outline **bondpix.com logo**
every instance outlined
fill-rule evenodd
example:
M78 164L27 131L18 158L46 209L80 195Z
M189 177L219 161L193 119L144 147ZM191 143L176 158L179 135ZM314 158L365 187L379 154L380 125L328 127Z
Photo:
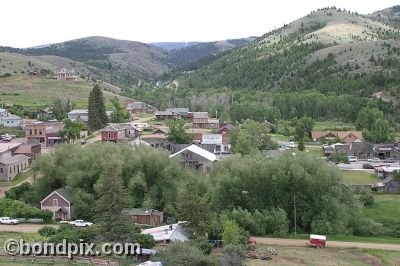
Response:
M15 256L16 255L40 255L49 256L47 255L56 256L68 256L68 258L72 258L74 256L96 256L107 255L105 256L114 255L134 255L141 254L141 248L139 243L103 243L100 249L96 249L96 245L93 243L86 243L81 238L80 243L68 243L66 239L63 239L62 243L27 243L22 239L17 240L15 239L7 239L4 244L4 249L7 254Z

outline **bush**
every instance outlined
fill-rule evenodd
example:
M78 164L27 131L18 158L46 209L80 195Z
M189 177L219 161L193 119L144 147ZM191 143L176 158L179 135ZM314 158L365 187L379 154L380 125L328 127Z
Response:
M54 227L49 226L45 226L41 228L38 232L41 236L48 237L55 235L57 231Z
M52 213L49 211L44 211L34 207L28 205L21 201L4 198L0 200L0 212L2 216L8 216L18 218L41 218L46 223L48 223L52 221Z
M374 201L374 197L371 192L367 191L368 190L363 190L360 195L360 199L361 203L365 206L369 206L373 205Z
M138 233L136 233L134 237L135 241L138 243L139 243L142 248L147 248L149 249L154 247L156 243L153 236L151 235L146 235Z
M223 255L221 258L221 265L237 266L241 266L242 265L242 261L244 257L245 246L241 245L226 245L223 250Z
M201 250L195 246L185 242L174 242L169 245L166 249L160 252L161 261L163 265L170 266L180 265L201 266L212 266L217 264L212 257L203 254L202 250Z

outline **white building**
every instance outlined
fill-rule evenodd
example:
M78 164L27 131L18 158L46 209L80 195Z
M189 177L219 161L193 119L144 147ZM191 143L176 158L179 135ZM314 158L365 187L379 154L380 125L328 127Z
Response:
M68 113L68 119L72 120L72 121L76 120L80 120L84 122L88 122L89 115L88 114L88 110L86 109L78 109L76 110L72 110L72 111ZM107 116L110 120L111 119L112 113L112 111L106 111Z
M22 118L16 115L11 114L5 109L0 108L0 125L1 127L16 128L20 128L22 125Z
M202 137L201 144L214 144L215 146L214 154L215 153L226 153L230 152L231 145L229 144L224 143L222 134L203 134Z

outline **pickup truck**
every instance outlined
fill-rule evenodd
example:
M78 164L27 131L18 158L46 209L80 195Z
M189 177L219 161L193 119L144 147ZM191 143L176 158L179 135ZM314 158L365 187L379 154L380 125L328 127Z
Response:
M8 217L0 217L0 223L3 224L7 224L14 225L19 224L19 220Z

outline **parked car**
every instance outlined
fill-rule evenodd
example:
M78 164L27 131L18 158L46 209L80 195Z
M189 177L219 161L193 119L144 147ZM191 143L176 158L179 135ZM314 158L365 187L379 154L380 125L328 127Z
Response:
M374 166L373 165L368 163L365 163L362 165L363 169L374 169Z
M348 156L348 161L351 162L357 162L358 160L359 159L355 156Z
M380 159L375 157L375 158L368 159L367 161L370 162L377 162L377 163L382 161Z
M73 225L77 227L87 227L93 225L93 223L82 220L77 220L69 222L69 224Z
M290 148L295 148L296 146L294 142L288 142L290 143L286 146Z
M395 163L395 159L393 158L388 158L383 161L385 163Z
M14 219L9 217L0 217L0 223L3 224L9 224L14 225L19 224L19 220L18 219Z

